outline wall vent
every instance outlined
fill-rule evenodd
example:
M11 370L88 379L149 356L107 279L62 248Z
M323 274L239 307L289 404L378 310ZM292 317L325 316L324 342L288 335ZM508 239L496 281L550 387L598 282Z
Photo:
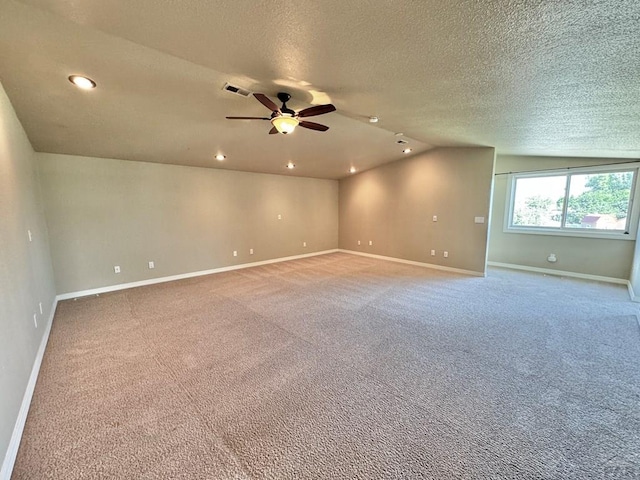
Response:
M232 85L228 83L225 83L223 90L227 91L231 93L245 97L248 97L253 93L246 89Z

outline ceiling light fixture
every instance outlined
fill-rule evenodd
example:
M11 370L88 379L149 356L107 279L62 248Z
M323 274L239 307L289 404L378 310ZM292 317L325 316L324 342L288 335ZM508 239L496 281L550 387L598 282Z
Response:
M355 167L352 166L349 171L353 174L354 173L357 171Z
M296 165L291 162L289 162L286 166L286 168L290 169L294 169Z
M97 84L91 79L87 77L79 75L72 75L68 77L69 81L79 88L83 89L88 90L95 88Z
M292 116L287 114L282 114L284 115L277 116L270 120L272 124L281 134L289 134L293 132L299 123L298 119Z
M410 148L405 148L403 151L404 154L407 154L411 152L413 150Z
M369 122L372 123L377 123L379 120L380 119L376 116L370 116L369 118Z
M226 156L222 154L217 154L216 156L215 154L215 159L219 161L221 161L225 160Z

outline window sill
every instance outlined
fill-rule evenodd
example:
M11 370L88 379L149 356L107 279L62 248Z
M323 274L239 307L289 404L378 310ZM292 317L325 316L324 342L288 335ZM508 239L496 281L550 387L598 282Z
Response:
M561 230L556 229L534 228L519 228L509 227L503 229L503 233L518 234L526 234L568 237L591 238L595 239L618 240L626 241L631 240L636 240L636 236L631 234L625 234L618 231L609 233L605 231L573 231L569 229Z

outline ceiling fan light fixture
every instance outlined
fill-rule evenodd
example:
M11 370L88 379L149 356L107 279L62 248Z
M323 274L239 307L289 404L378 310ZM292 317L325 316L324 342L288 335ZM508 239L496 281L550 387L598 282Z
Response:
M286 134L292 133L298 125L302 128L322 132L329 130L328 126L306 120L306 118L325 114L337 111L333 104L315 105L301 110L297 112L287 107L286 103L291 98L290 94L281 91L278 95L278 99L282 102L282 106L278 107L270 98L261 93L253 93L254 98L271 111L271 117L227 116L226 119L237 120L261 120L270 121L272 127L268 132L270 135L279 133Z
M221 161L225 160L226 156L222 154L218 154L214 156L217 161Z
M291 162L289 162L286 166L286 168L290 169L294 169L296 165Z
M277 129L279 133L286 134L292 133L296 127L299 123L298 119L289 115L284 114L280 116L274 117L271 121L272 125Z

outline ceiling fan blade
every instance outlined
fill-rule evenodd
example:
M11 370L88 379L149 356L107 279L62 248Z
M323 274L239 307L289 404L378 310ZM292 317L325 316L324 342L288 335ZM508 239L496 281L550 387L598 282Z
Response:
M269 132L269 134L277 134L279 133L277 129L275 128L277 127L272 127L272 128Z
M299 117L307 117L319 115L328 113L332 112L336 110L335 106L331 104L327 104L325 105L321 105L313 106L302 110L296 115Z
M330 128L329 127L324 125L312 122L306 121L299 121L299 126L310 129L318 131L326 131Z
M253 93L254 97L270 110L273 111L280 111L279 107L271 100L265 95L261 93Z
M266 117L252 117L234 116L227 116L226 119L234 119L253 120L270 120L270 118Z

